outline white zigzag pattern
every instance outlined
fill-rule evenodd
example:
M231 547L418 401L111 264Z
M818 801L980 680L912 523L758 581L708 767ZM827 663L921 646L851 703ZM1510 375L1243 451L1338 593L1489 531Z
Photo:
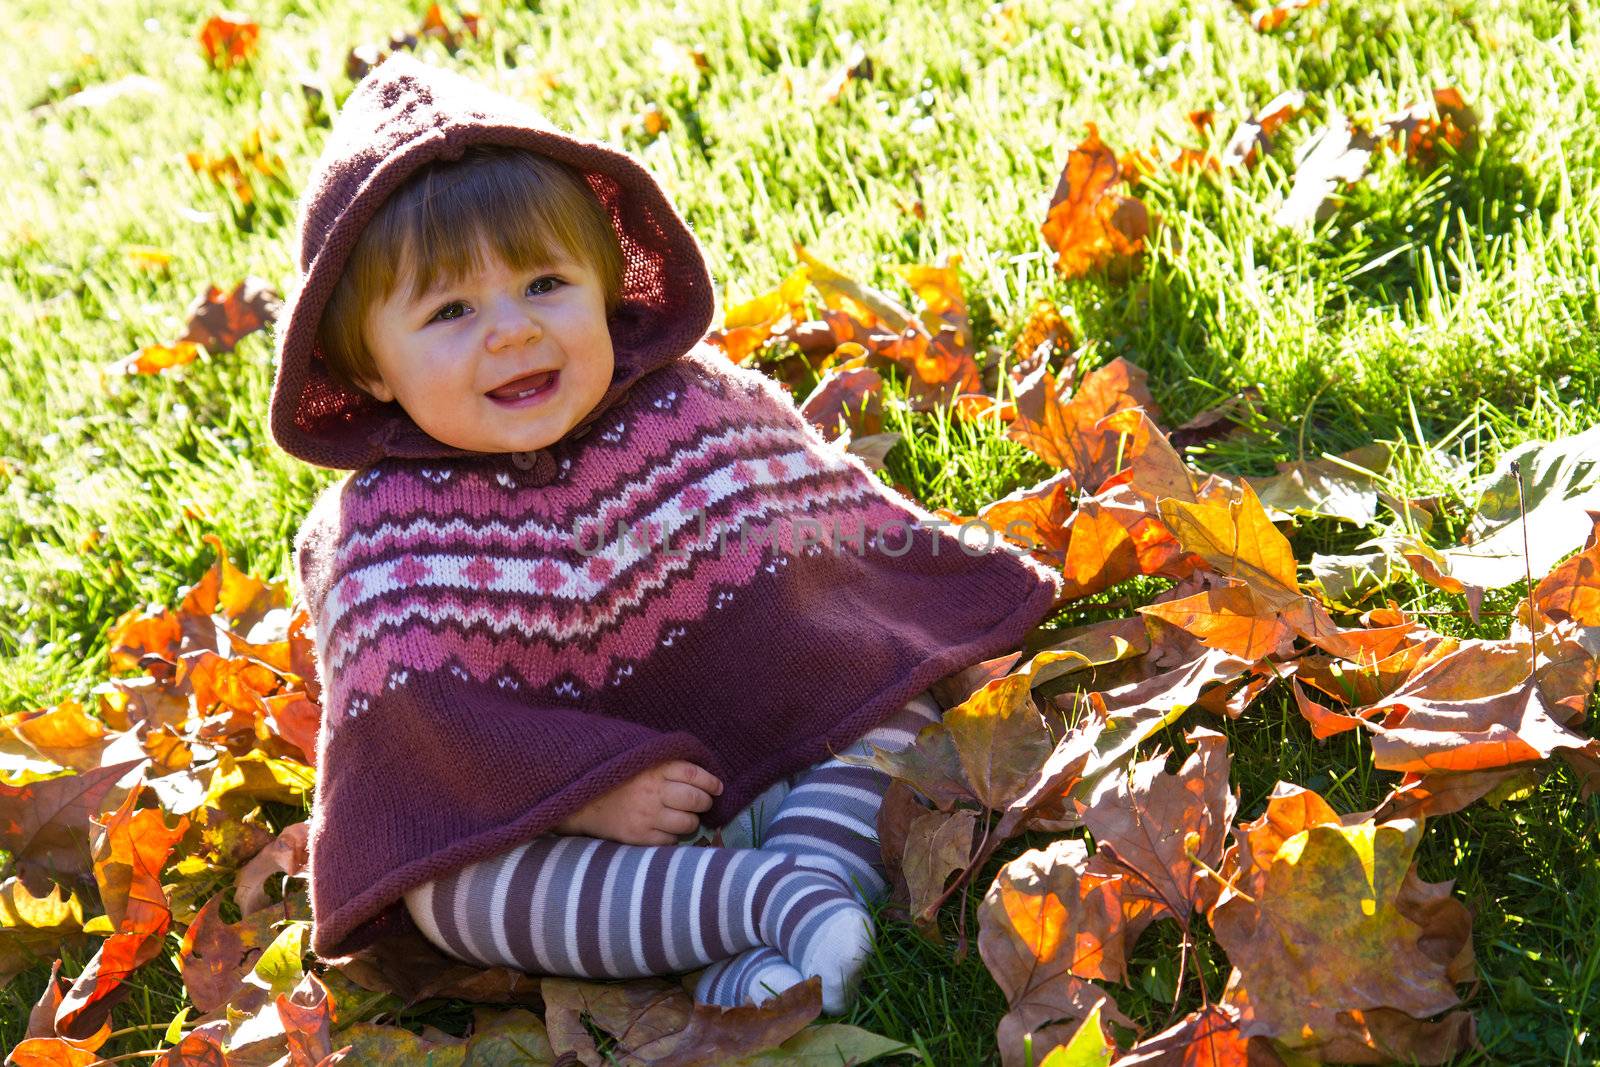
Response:
M663 567L656 575L641 583L630 596L616 600L608 614L580 616L577 622L560 627L547 618L537 621L533 632L557 642L582 637L611 624L642 601L645 595L666 585L677 571L690 566L697 553L691 551L682 555L659 552ZM379 611L363 620L360 626L340 635L337 648L321 660L339 669L351 650L370 641L381 627L401 624L413 618L425 618L436 624L446 616L413 601L404 603L398 610ZM702 552L714 549L719 533L727 531L735 543L740 522L764 519L776 511L780 502L770 500L758 507L750 508L724 523L707 522L705 543L699 546ZM481 622L501 635L516 627L520 633L527 633L522 620L509 621L495 620L488 606L448 612L463 627ZM812 494L797 506L783 503L785 510L807 511L812 507L862 496L859 485L846 485L835 489ZM496 586L524 596L554 600L554 595L533 589L532 579L525 576L518 582L496 582ZM607 583L586 583L588 591L567 597L573 600L593 600ZM450 561L454 573L469 562L458 556L425 557L436 567L440 561ZM336 615L324 612L328 635L336 627L338 618L347 613L347 608ZM523 571L531 570L531 563L503 559L496 561L507 567L519 564ZM763 532L751 530L752 544ZM373 596L398 587L391 585ZM325 642L318 653L327 653ZM325 633L319 626L319 640Z
M426 532L438 538L479 537L486 542L495 534L516 545L538 537L547 541L567 538L572 531L547 525L535 518L509 523L498 520L474 523L459 517L443 523L424 516L404 522L384 522L367 531L352 532L345 542L349 550L370 550L385 539L397 536L409 537ZM782 427L735 428L698 442L696 447L677 450L664 457L650 479L642 483L628 483L622 491L598 502L595 512L599 513L625 506L629 497L637 495L654 495L655 484L670 477L684 465L704 457L731 443L747 448L759 447L774 441L793 440L793 429ZM766 462L750 459L751 463Z
M629 536L616 537L599 550L600 539L617 531L579 525L567 536L577 535L580 548L597 548L576 566L552 557L529 558L515 551L473 554L414 552L349 572L333 587L329 612L334 626L348 612L391 591L420 586L462 588L477 592L491 592L555 597L554 593L535 587L533 569L553 567L559 572L558 590L565 599L589 601L599 597L611 583L610 575L619 574L650 552L657 551L679 530L694 523L698 509L682 505L682 494L695 488L706 494L709 506L748 488L734 481L727 464L698 481L681 486L676 494L626 528L640 530L639 540ZM751 463L754 473L751 483L765 487L794 481L815 471L809 451L798 450ZM479 559L491 561L500 573L498 577L484 585L464 573ZM426 564L432 573L421 579L402 580L396 573L409 558ZM607 579L592 579L587 572L593 559L604 559L612 565ZM359 583L360 595L353 601L345 602L340 591L351 581ZM775 475L769 467L775 461L781 464L784 472Z

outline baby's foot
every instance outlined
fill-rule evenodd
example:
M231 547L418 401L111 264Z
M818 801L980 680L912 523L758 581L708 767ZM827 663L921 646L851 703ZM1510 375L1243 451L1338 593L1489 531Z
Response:
M869 913L848 887L830 874L796 864L778 882L764 908L760 924L762 941L782 953L802 976L821 978L823 1007L827 1014L843 1014L854 1000L863 966L872 949L873 924Z
M765 945L760 945L713 964L705 970L697 982L694 995L697 1002L732 1007L748 1003L757 1005L806 980L777 950Z

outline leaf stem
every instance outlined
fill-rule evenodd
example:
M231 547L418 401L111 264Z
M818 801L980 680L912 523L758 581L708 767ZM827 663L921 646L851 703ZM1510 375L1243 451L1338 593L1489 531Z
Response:
M1240 888L1234 883L1209 866L1186 844L1184 849L1185 855L1195 866L1243 899L1253 905L1257 905L1258 901Z

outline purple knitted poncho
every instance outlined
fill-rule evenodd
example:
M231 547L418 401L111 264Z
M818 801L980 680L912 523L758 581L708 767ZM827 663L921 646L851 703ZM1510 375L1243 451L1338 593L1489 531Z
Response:
M401 53L371 71L342 107L301 203L301 281L278 325L271 430L282 449L313 464L356 472L321 496L295 538L301 594L313 617L323 705L310 840L312 950L340 957L411 925L401 898L406 889L548 831L572 812L652 765L678 757L703 765L725 784L701 823L718 828L771 784L842 749L938 679L1017 647L1054 605L1061 578L1023 554L962 542L809 425L776 382L701 343L712 316L711 282L699 246L658 186L628 154L554 130L529 106ZM359 232L383 198L419 165L479 142L522 145L579 167L612 217L627 260L622 307L610 320L617 371L603 400L567 437L538 452L492 454L459 450L427 436L400 408L333 385L315 342L317 322Z

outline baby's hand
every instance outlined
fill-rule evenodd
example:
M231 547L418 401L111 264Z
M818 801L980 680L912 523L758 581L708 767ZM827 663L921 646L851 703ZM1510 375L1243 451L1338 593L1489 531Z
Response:
M697 830L700 821L694 813L710 809L714 796L721 793L724 785L711 773L687 760L674 760L649 768L607 793L598 796L554 828L555 833L596 837L630 844L653 845L674 845L680 836Z

